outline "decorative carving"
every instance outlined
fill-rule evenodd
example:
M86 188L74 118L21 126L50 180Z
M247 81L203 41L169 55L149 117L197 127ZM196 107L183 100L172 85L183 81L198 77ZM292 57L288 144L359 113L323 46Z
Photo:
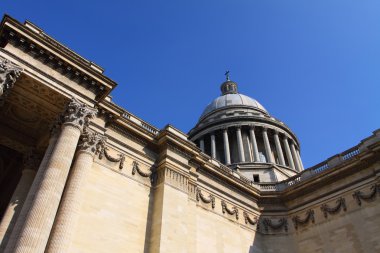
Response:
M138 163L135 161L133 161L132 175L135 175L136 171L137 171L140 176L145 177L150 177L152 175L152 171L146 172L142 171L139 167Z
M213 210L215 207L215 197L211 194L210 193L209 197L205 197L202 193L200 189L197 189L196 194L196 199L198 203L200 199L201 200L205 203L211 203L212 207Z
M343 211L344 211L348 210L346 208L345 200L342 196L341 198L337 199L335 207L330 207L326 204L323 204L321 207L322 212L324 213L324 217L327 218L328 216L328 214L335 214L339 212L343 209Z
M79 144L78 145L78 149L81 151L87 152L93 156L96 152L98 150L103 146L107 138L91 130L87 129L86 129L84 133L81 135Z
M280 229L284 228L285 232L289 231L288 230L288 223L286 218L280 218L276 221L273 220L269 218L264 218L263 221L264 227L266 232L270 231L269 230L269 226L272 229L276 230L280 230Z
M23 69L13 64L8 60L6 59L0 58L0 104L1 106L4 102L4 98L8 95L9 91L13 86L17 79L20 75L23 70Z
M80 129L81 131L89 125L89 120L94 117L97 112L97 109L88 107L88 106L74 98L71 98L71 99L67 105L65 111L64 110L62 121L63 119L63 124L70 124Z
M227 213L231 215L235 215L237 221L239 218L238 208L235 206L232 207L232 209L228 208L228 207L225 201L223 199L221 203L222 207L222 212L224 213L228 212Z
M258 220L256 216L254 219L251 218L246 211L243 211L243 215L245 220L245 224L249 224L248 223L252 225L256 225L258 222Z
M297 230L299 225L301 225L303 226L308 224L310 220L313 223L315 223L314 214L314 210L311 209L306 212L306 217L302 219L297 215L295 217L294 215L292 219L295 229Z
M101 144L97 146L96 154L98 154L98 158L101 160L104 157L106 157L106 159L112 162L119 162L119 168L120 170L123 169L125 160L125 156L124 154L120 154L116 155L119 157L114 157L109 154L108 151L108 147L106 147L104 141L103 143L99 143Z
M377 192L380 193L380 185L376 184L372 186L371 185L370 192L366 194L360 191L355 191L353 195L352 195L353 197L356 201L359 206L361 206L362 202L362 200L367 201L367 202L372 201L376 198L376 194Z

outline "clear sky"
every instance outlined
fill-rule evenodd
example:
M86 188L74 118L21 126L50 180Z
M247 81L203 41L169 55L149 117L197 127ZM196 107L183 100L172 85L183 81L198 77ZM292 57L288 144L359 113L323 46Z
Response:
M314 165L357 144L380 126L380 0L320 0L316 1L300 0L248 0L134 1L36 1L1 0L0 11L8 14L21 21L30 20L52 36L84 57L95 62L105 68L105 74L119 84L112 94L114 101L132 113L160 129L169 123L187 133L195 124L206 105L220 94L219 87L224 78L225 69L231 70L231 79L239 83L239 91L258 100L273 116L282 120L295 132L301 143L301 154L305 167Z

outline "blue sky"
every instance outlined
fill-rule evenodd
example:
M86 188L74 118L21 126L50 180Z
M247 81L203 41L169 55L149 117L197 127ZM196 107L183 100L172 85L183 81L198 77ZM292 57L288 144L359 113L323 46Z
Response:
M114 101L139 117L159 128L169 123L187 133L194 126L206 105L220 94L219 87L224 78L224 71L229 68L232 79L239 84L239 91L258 100L274 116L285 122L297 135L301 143L301 154L306 168L316 164L357 144L380 126L380 1L324 0L315 1L301 0L265 0L148 1L21 1L1 0L0 13L6 13L21 21L30 20L52 36L81 55L105 68L105 74L120 84L113 92Z

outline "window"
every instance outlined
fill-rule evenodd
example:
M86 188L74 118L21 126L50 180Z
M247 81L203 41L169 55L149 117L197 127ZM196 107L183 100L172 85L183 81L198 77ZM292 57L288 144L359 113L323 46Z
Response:
M257 182L256 183L260 182L260 179L258 174L254 174L253 177L253 182Z

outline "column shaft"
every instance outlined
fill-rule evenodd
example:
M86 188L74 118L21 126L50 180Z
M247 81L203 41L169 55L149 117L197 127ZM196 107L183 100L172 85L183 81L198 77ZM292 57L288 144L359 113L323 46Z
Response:
M257 142L255 134L254 127L251 127L250 132L251 143L253 152L253 157L255 162L260 162L259 154L258 149Z
M282 150L281 144L279 139L278 132L275 132L274 137L276 149L280 164L281 165L285 166L285 162Z
M297 156L300 167L300 170L303 170L304 168L300 155L300 153L298 149L296 149Z
M225 163L227 164L231 164L230 153L229 145L228 134L227 129L224 129L223 132L224 149L225 155Z
M12 230L16 222L16 220L20 212L34 179L36 172L34 169L27 168L22 171L22 175L8 205L8 206L2 218L0 226L0 251L1 253L7 243Z
M204 138L200 139L200 148L203 153L205 150L204 139L202 139Z
M239 126L236 130L237 141L238 147L238 153L240 162L245 162L245 158L243 142L242 138L241 129Z
M212 133L211 136L211 157L215 159L216 157L216 147L215 134Z
M20 224L20 228L16 231L12 232L10 240L4 252L31 253L44 253L54 220L62 195L62 194L81 132L84 126L88 126L89 120L95 115L96 110L88 107L75 99L72 99L66 108L63 118L64 122L62 126L61 131L49 161L36 191L29 210L25 218L24 224Z
M285 136L283 140L284 145L285 149L286 155L289 165L290 168L295 169L295 167L292 155L291 156L290 146L289 148L288 138Z
M49 143L41 163L38 169L32 184L23 205L19 215L9 237L7 244L3 244L7 247L5 253L9 247L11 252L18 239L30 209L33 204L35 196L39 188L47 167L48 162L49 162L57 141L59 134L59 130L56 128L53 132L50 138Z
M297 156L297 155L294 144L293 143L292 141L290 144L290 147L293 159L295 165L295 169L298 171L301 171L299 163Z
M267 129L265 127L263 130L263 136L265 149L267 158L269 163L273 163L274 161L273 159L270 145L267 133Z

